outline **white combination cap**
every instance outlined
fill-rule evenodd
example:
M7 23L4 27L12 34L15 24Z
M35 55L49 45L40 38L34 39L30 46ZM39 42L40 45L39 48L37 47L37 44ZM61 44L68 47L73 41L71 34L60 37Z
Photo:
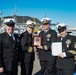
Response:
M50 18L43 18L41 21L43 24L50 23L51 22Z
M45 20L49 20L50 22L50 18L44 18L40 21L43 22Z
M34 28L36 24L36 23L30 20L29 19L26 23L27 27L33 28L34 30Z
M16 22L16 20L12 18L7 18L5 19L4 19L3 23L11 22L9 21L12 20L15 24Z
M28 25L34 23L32 24L36 24L36 23L30 20L29 20L25 23Z
M5 19L4 19L3 23L4 23L8 26L14 26L16 22L16 20L12 18L7 18Z
M56 25L57 28L62 27L66 27L68 25L65 23L60 23Z

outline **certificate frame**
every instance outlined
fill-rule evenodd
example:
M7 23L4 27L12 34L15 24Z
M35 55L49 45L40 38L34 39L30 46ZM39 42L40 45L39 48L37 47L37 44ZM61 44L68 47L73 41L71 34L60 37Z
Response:
M42 40L41 37L42 36L33 36L33 38L32 45L35 46L41 45Z
M62 42L53 42L52 45L52 55L54 56L58 56L59 53L62 53Z

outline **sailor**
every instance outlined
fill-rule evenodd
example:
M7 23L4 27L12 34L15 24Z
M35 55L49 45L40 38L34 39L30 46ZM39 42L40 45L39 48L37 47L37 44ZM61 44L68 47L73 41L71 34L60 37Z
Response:
M26 22L27 27L25 32L24 32L20 35L21 45L22 49L21 54L21 75L32 75L33 66L35 57L35 53L34 49L32 45L32 39L33 41L32 34L34 29L35 23L32 21L30 20Z
M54 74L54 70L56 59L53 55L52 57L51 48L51 43L56 41L57 39L57 35L56 31L55 31L50 28L51 22L50 18L44 18L41 20L43 27L43 32L42 30L39 34L40 37L41 35L42 41L41 45L40 45L37 47L38 49L39 56L41 68L41 71L42 75L53 75Z
M57 41L62 43L62 52L58 54L57 63L57 67L58 75L73 75L75 66L75 62L74 57L76 53L76 44L75 37L71 35L67 34L67 24L65 23L61 23L57 24L57 29L59 33L59 37L58 37Z
M11 18L7 18L9 19L5 19L4 22L6 26L5 25L6 32L5 32L1 34L0 35L0 73L3 75L17 75L18 69L19 54L19 38L17 34L14 34L14 33L15 19Z

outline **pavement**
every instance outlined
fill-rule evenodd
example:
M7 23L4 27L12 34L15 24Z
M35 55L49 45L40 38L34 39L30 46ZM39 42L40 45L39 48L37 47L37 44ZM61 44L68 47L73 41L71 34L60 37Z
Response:
M36 51L35 56L35 58L33 70L32 75L41 75L41 73L40 69L41 69L39 61L38 53ZM19 65L18 70L18 75L22 75L19 73L21 73L21 69ZM53 75L57 75L56 72L56 69L54 73L56 74ZM73 74L76 75L76 73Z

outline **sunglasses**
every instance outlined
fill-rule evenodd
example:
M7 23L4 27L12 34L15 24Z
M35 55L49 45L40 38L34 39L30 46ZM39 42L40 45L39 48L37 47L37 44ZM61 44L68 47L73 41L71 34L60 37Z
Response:
M64 29L60 30L58 30L59 33L64 32Z
M42 25L48 25L50 23L45 23Z

